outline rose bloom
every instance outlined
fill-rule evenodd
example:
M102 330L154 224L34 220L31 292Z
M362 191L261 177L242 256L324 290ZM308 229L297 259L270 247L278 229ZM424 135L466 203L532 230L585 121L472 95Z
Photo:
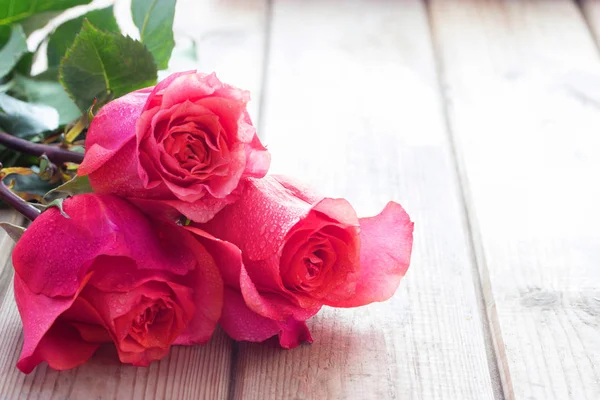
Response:
M183 214L192 221L205 222L222 208L236 199L236 189L241 178L265 176L269 166L270 156L259 140L246 109L249 93L223 83L213 74L209 75L189 71L172 75L153 87L130 93L105 105L94 118L87 133L85 158L78 171L80 175L88 175L94 192L115 194L127 198L138 206L154 214L161 213L173 217Z
M278 333L281 346L291 349L303 341L313 341L304 321L316 314L323 305L338 307L355 307L389 299L396 290L409 265L412 246L413 223L399 204L390 201L379 215L369 218L358 218L350 204L344 199L324 198L282 176L268 176L262 179L249 179L238 202L228 206L207 223L193 225L189 230L202 229L239 247L244 263L230 261L219 265L225 285L224 304L220 324L233 339L260 342Z
M69 369L85 362L103 343L114 342L121 362L142 366L165 356L172 344L192 345L206 342L212 334L219 318L222 305L223 285L216 265L220 260L212 255L202 243L218 248L219 242L206 235L199 239L174 224L149 220L128 202L114 196L87 194L73 197L64 201L64 210L70 218L63 217L57 208L49 209L36 218L20 239L13 252L15 299L23 322L24 344L17 367L27 374L43 360L57 370Z

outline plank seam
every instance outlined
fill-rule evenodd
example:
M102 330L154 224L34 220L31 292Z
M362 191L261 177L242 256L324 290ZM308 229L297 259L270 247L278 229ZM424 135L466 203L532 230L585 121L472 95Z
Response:
M228 393L227 398L228 400L232 400L235 398L236 386L236 382L237 366L239 350L239 343L236 341L232 341L230 368L229 381Z
M505 352L495 302L486 296L484 287L490 288L491 284L480 233L474 216L470 211L473 203L469 191L469 184L465 169L459 158L458 141L452 130L447 96L444 89L445 85L443 72L444 68L440 53L441 46L436 31L431 8L431 0L423 0L426 11L435 68L437 86L442 102L442 111L454 172L457 177L460 206L462 210L462 218L468 237L467 241L468 255L474 270L473 281L479 311L483 327L483 333L490 377L493 389L494 396L497 400L504 399L514 399L514 395L508 365L503 365L502 360L507 357L500 357L498 353Z
M265 21L263 47L263 61L260 88L260 95L258 107L258 121L255 121L259 138L263 140L265 139L264 135L262 134L264 126L263 120L266 101L266 91L268 83L268 65L270 57L270 49L272 28L273 12L273 0L266 0Z
M266 92L267 85L268 65L270 57L270 49L272 28L273 12L273 0L266 0L265 20L264 25L263 52L263 60L260 87L260 97L258 101L258 121L255 121L258 137L264 141L263 126ZM238 342L232 340L232 348L231 353L229 381L227 399L231 400L235 399L237 382L236 378L238 367L238 358L240 346Z
M3 302L9 287L12 283L13 279L12 250L15 244L12 238L5 234L3 230L0 230L0 234L4 234L4 238L0 242L0 246L3 248L8 248L9 254L3 266L0 267L0 305ZM29 221L15 211L13 217L8 222L21 226L27 227Z
M597 49L600 50L600 47L598 42L598 38L593 27L592 23L589 18L584 6L583 1L585 0L572 0L578 10L585 24L587 29L590 34Z
M591 20L590 19L586 10L583 3L583 0L573 0L576 8L578 9L583 21L586 26L587 30L590 35L595 46L597 51L600 53L600 45L599 38Z

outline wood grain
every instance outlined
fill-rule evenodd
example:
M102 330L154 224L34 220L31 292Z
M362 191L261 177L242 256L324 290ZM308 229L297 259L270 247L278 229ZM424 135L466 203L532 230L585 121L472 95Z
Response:
M14 246L14 242L1 227L0 230L0 304L2 303L9 286L12 286L12 274L11 253ZM24 218L18 213L6 208L2 208L0 211L0 222L6 222L21 226L24 222Z
M600 0L578 0L578 3L589 27L596 41L598 47L600 48Z
M570 1L461 1L459 5L433 0L431 6L433 27L443 73L448 114L468 203L468 210L494 336L506 399L600 399L600 233L600 188L596 183L600 174L600 113L596 102L600 80L600 64L596 46L577 6Z
M390 301L352 310L325 309L309 323L315 342L288 352L261 344L241 344L235 369L235 399L390 399L492 399L497 387L490 377L481 316L474 283L477 279L468 243L460 199L445 129L425 9L421 2L357 1L341 3L333 1L275 1L273 12L262 125L265 141L272 153L272 172L290 174L308 181L329 195L347 197L363 216L375 214L391 199L402 202L415 222L415 243L412 265L397 294Z

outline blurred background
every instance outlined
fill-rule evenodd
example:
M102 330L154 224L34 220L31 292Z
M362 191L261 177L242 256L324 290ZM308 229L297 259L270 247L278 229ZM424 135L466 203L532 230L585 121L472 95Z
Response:
M389 302L355 310L326 310L310 321L315 343L289 352L252 344L232 344L220 335L204 348L181 350L147 370L115 366L100 358L69 376L43 369L25 380L6 365L0 386L13 395L43 389L46 381L68 384L72 398L101 389L93 382L100 376L119 376L120 381L106 380L108 394L167 398L235 398L388 399L599 399L600 395L600 61L599 52L600 2L563 0L177 0L174 26L176 46L168 69L159 76L180 70L215 71L221 80L252 92L250 112L262 141L272 153L272 173L290 174L315 186L328 196L348 198L362 216L377 214L390 199L402 203L416 224L412 265L396 296ZM133 36L139 35L131 19L129 2L117 0L113 5L120 27ZM29 38L30 49L35 48L45 35L43 30ZM33 69L44 70L45 60L37 59ZM97 1L92 7L105 7L113 2ZM0 355L10 361L19 352ZM16 344L18 335L4 335Z

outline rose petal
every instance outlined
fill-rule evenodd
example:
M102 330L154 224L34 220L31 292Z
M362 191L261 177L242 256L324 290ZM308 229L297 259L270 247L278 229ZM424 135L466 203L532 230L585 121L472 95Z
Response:
M231 243L218 239L204 231L194 226L186 226L185 229L192 233L210 253L214 259L220 271L224 284L239 288L239 280L242 264L242 257L240 249Z
M122 256L144 261L139 267L143 269L156 270L167 270L172 273L182 275L187 273L196 263L195 259L178 239L180 235L176 232L167 234L159 230L158 234L145 216L129 203L115 196L84 194L67 199L64 203L64 210L71 218L64 218L56 208L49 209L36 219L22 237L13 252L13 263L16 271L34 293L43 293L49 296L70 296L74 294L91 265L90 261L101 255ZM60 235L50 233L60 231Z
M413 224L405 211L398 203L389 202L380 214L373 217L360 219L361 235L361 252L360 261L362 267L355 294L351 299L334 302L329 302L328 305L339 307L356 307L379 301L384 301L388 299L395 293L400 281L407 271L410 260L413 238Z
M271 155L259 140L258 136L254 133L254 137L248 146L246 146L246 166L242 178L262 178L267 174L271 160ZM240 129L251 129L246 127L249 125L240 124ZM251 128L255 133L254 127Z
M235 250L230 244L206 238L197 239L190 233L180 228L171 226L180 232L181 241L192 251L196 258L198 265L193 276L197 281L188 282L189 287L193 288L195 309L194 316L185 329L173 343L187 345L204 343L209 340L213 333L221 314L223 302L223 282L217 265L225 260L235 259ZM219 248L215 253L207 251L208 246L212 249Z
M50 367L56 370L65 370L73 368L84 363L93 355L100 345L99 343L89 343L82 340L77 330L73 327L66 323L56 322L39 342L33 355L27 358L21 358L16 366L24 373L30 373L34 367L43 361L46 361Z
M242 266L240 277L240 282L241 292L248 307L260 315L270 319L281 321L285 321L290 317L297 320L305 320L313 316L320 310L321 306L317 304L316 306L308 307L301 307L296 302L285 297L284 293L273 293L269 292L261 293L256 287L254 283L247 273L245 268Z
M313 339L308 327L304 321L297 321L290 318L285 324L281 324L281 330L279 334L279 342L282 347L288 349L292 349L304 342L313 343Z
M325 197L318 193L313 189L305 185L304 183L289 176L275 174L268 176L277 182L289 192L296 197L304 201L309 204L315 204L322 200Z
M78 169L78 175L82 176L87 175L95 171L101 167L127 143L135 137L135 128L136 122L140 115L143 106L147 100L151 89L143 89L131 93L105 105L101 109L94 118L86 135L86 151L84 160ZM134 159L130 158L127 163L136 163Z
M186 71L178 72L170 75L158 83L152 90L147 102L143 108L148 109L159 106L165 89L172 84L172 82L182 76L195 74L198 72L195 70L190 70Z
M201 223L211 220L216 214L229 204L233 203L239 197L235 193L222 199L207 198L193 203L189 203L179 200L165 200L151 199L129 198L128 200L135 205L146 214L153 216L153 218L175 221L182 215L194 222Z
M235 244L239 247L246 258L250 260L262 260L272 255L279 253L289 230L294 225L309 212L311 205L298 198L284 188L273 177L267 176L262 179L248 179L238 201L228 206L205 225L202 228L219 238Z
M277 334L280 330L279 324L275 321L258 315L248 308L239 292L230 288L225 288L223 311L219 323L230 337L237 341L261 342Z
M197 73L195 74L188 74L184 76L179 76L169 82L162 98L162 108L168 108L175 104L182 103L186 101L190 101L194 102L198 100L212 95L226 97L241 103L246 104L249 100L249 93L245 91L229 86L224 85L217 77L214 73L208 74Z
M279 335L279 340L280 344L283 348L290 349L296 347L303 342L307 342L312 343L313 339L305 322L301 321L295 321L291 318L284 322L276 321L260 316L248 308L239 292L230 288L225 288L225 299L222 316L219 323L227 334L234 340L239 341L261 342L266 340L275 335Z
M90 148L84 159L84 163L93 157L105 157L106 161L97 161L102 164L102 168L98 168L94 170L86 169L78 169L78 176L88 175L89 181L95 193L108 193L123 196L130 196L136 193L142 194L146 191L138 174L138 166L136 154L136 143L134 138L132 138L116 151L109 150L99 147L95 144Z
M56 355L54 349L59 348L63 343L52 344L56 336L52 335L49 339L43 339L60 315L71 307L77 296L92 275L86 276L77 292L73 298L53 298L40 294L32 293L18 274L14 275L14 295L23 325L24 343L17 366L24 373L30 373L36 365L43 361L58 360L53 364L61 366L60 359L52 358ZM83 363L96 349L82 345L84 352L80 355L86 359L77 359ZM50 350L39 352L38 350L42 342ZM73 340L78 346L82 339ZM63 346L62 351L67 348ZM63 360L68 363L68 359Z

